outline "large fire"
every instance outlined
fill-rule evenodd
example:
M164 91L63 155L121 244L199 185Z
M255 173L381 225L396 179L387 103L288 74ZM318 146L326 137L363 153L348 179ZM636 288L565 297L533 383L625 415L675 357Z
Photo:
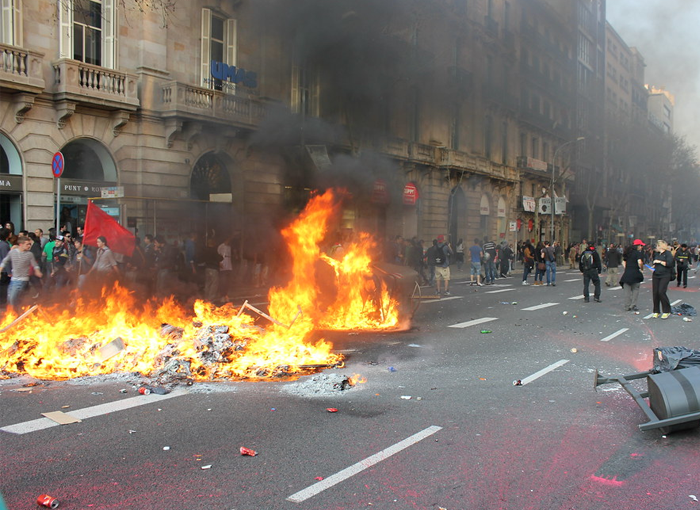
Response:
M40 307L16 322L17 316L9 312L0 324L0 349L0 375L25 373L39 379L63 379L118 372L137 372L149 377L166 374L197 380L259 378L306 373L313 367L337 365L343 357L332 352L332 345L324 340L311 341L312 333L318 330L358 330L395 328L399 323L398 305L379 278L373 278L371 254L374 244L370 236L363 234L346 246L341 257L331 258L322 253L320 246L328 232L330 222L340 204L337 196L330 191L313 198L297 220L282 232L292 258L292 276L286 286L269 290L269 315L252 307L228 304L220 307L201 301L196 301L193 311L186 311L172 299L159 303L138 304L127 290L117 285L103 291L98 303L73 292L69 306Z

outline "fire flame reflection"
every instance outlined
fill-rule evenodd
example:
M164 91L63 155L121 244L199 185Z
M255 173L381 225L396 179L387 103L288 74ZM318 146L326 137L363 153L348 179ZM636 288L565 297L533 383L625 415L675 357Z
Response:
M23 373L42 379L63 379L118 372L137 372L146 376L153 376L166 370L193 380L256 379L310 372L309 367L334 365L342 362L342 356L332 352L332 345L324 340L310 341L315 330L359 330L396 328L399 323L398 305L378 278L373 278L370 254L375 245L370 235L362 234L347 246L339 260L325 256L319 247L328 233L330 223L341 202L335 193L329 191L312 199L296 221L282 232L292 260L292 276L284 287L271 289L269 295L269 315L278 322L270 322L230 304L218 307L200 300L195 302L193 314L170 298L160 303L137 303L129 292L119 285L103 290L98 302L73 292L69 306L43 307L10 327L17 316L9 312L0 324L0 329L10 326L0 337L0 375Z

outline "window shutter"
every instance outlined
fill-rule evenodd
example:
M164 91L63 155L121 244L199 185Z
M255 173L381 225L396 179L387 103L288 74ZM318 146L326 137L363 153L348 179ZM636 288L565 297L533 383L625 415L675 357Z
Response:
M115 69L117 65L116 29L116 10L115 0L103 0L103 12L104 24L102 32L103 42L103 47L102 66L111 69Z
M201 40L201 71L200 82L202 87L213 88L213 80L210 79L210 71L211 49L210 45L211 27L211 22L212 14L210 9L203 8L202 13Z
M298 65L292 65L291 88L290 106L293 113L300 113L300 96L299 91L300 69Z
M73 59L72 37L73 11L73 0L61 0L57 2L59 13L60 36L59 41L59 50L60 58L64 58Z
M225 23L225 52L224 56L226 64L230 66L237 66L237 19L227 19ZM236 87L235 83L228 83L227 88L229 93L235 93Z
M0 33L0 41L4 44L15 45L14 36L13 0L2 0L2 5Z

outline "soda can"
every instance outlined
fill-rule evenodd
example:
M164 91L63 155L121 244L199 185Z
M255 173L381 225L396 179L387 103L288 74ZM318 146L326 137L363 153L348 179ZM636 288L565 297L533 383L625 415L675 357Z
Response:
M251 449L244 447L240 447L240 451L241 455L254 456L258 455L257 454L257 452Z
M149 395L151 392L151 390L146 387L141 387L138 389L138 393L144 395Z
M38 497L37 502L38 505L41 506L54 509L59 507L59 501L55 498L52 497L47 494L43 494Z

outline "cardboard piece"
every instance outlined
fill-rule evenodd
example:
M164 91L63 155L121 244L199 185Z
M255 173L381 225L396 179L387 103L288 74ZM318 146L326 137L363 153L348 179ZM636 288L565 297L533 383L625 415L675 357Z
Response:
M112 357L116 355L123 350L125 346L123 341L121 337L117 337L112 341L99 349L98 356L99 361L103 362Z
M81 420L70 415L71 414L64 413L60 411L52 411L54 412L40 413L45 417L50 419L57 423L61 424L61 425L65 424L76 423L81 422Z

